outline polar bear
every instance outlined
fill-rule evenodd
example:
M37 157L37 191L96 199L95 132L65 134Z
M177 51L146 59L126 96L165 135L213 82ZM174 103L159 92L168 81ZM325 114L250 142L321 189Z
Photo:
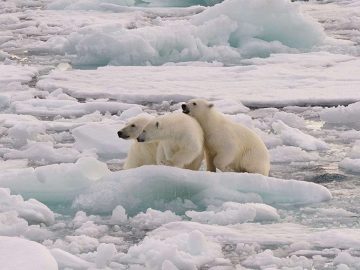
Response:
M144 113L130 119L127 123L125 127L118 131L118 136L123 139L133 139L134 141L129 150L126 160L124 164L123 169L127 169L139 167L143 165L156 165L156 156L158 144L157 142L144 143L140 143L136 141L137 138L141 133L146 125L156 117Z
M172 166L194 170L198 170L200 168L204 155L204 139L203 132L197 121L190 117L181 113L171 113L157 117L148 123L138 138L138 142L158 142L157 160L157 164Z
M269 153L265 145L259 136L255 132L244 126L234 122L215 109L212 104L205 100L199 99L193 99L182 105L183 113L187 114L195 118L199 123L203 130L205 138L205 150L208 170L215 172L217 168L223 172L230 171L256 173L262 174L268 176L270 168L270 162Z

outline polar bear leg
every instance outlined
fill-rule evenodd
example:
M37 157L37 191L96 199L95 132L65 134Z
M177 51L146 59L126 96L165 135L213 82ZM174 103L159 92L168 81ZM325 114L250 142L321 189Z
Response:
M213 155L207 150L205 150L206 157L207 171L216 172L216 166L214 164L214 155Z
M229 167L229 166L233 160L232 156L227 154L228 153L223 153L225 154L217 154L214 159L213 162L216 168L217 168L223 172L230 171L231 171Z
M167 161L163 146L164 145L159 144L157 149L156 158L156 164L159 165L167 165Z
M191 163L194 159L194 154L193 152L186 149L179 151L174 154L169 161L171 164L173 166L181 168L184 168L185 164L185 162L191 161Z

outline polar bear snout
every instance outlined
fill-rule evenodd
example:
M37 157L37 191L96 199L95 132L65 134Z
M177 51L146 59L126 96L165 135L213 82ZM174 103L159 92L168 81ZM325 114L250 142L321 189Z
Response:
M129 136L120 130L120 131L117 132L119 138L126 139L130 138L129 137Z
M145 137L144 132L142 133L137 137L137 141L140 142L145 142Z
M183 113L188 114L190 113L190 110L186 104L182 104L181 107L183 111Z

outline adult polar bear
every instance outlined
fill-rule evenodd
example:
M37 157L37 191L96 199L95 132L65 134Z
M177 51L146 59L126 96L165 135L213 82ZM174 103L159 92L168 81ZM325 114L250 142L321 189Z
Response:
M172 166L194 170L198 170L200 168L204 155L204 136L201 128L197 121L190 117L181 113L171 113L157 117L147 124L138 138L138 142L158 142L157 160L157 164L162 165Z
M265 145L261 139L256 133L244 126L234 122L218 111L210 103L205 100L199 99L192 99L187 103L182 105L183 113L188 114L196 119L202 127L205 137L205 148L207 164L207 170L215 172L217 168L223 171L231 171L257 173L268 176L270 168L270 160L268 151Z
M144 128L149 122L156 117L144 113L129 119L125 127L118 131L119 138L126 139L131 139L135 140L131 146L128 152L127 158L124 164L123 168L127 169L139 167L143 165L156 165L156 158L158 143L156 142L144 143L140 143L136 141L137 137L140 135Z

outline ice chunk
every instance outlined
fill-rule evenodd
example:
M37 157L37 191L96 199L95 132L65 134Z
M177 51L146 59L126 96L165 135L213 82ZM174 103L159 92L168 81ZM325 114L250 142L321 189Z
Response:
M71 10L102 10L104 9L103 5L106 4L115 4L121 6L134 6L135 4L135 0L115 0L117 1L111 0L91 0L85 1L79 0L75 1L63 0L56 0L54 1L49 3L48 6L49 9L62 10L60 9Z
M243 105L241 102L232 100L217 100L212 103L216 106L217 109L223 113L227 114L246 113L250 111L250 109Z
M298 129L297 128L293 128L288 126L280 120L277 120L279 121L272 123L272 127L276 133L280 134L281 137L283 141L286 145L297 146L305 150L324 150L328 148L328 146L325 142L310 135L304 133Z
M283 112L285 111L279 111L281 112L276 112L273 117L274 119L279 120L280 120L287 125L291 127L298 128L304 128L305 126L305 120L301 117L293 113Z
M356 142L353 146L349 155L350 158L360 158L360 141L356 141Z
M203 224L194 222L180 221L182 222L174 222L166 224L148 233L148 237L153 237L157 239L166 239L175 235L182 234L188 234L195 230L202 232L207 239L219 241L218 236L221 235L221 242L230 243L256 243L260 245L287 245L299 242L307 242L309 246L316 248L326 248L331 247L345 249L354 248L358 248L360 244L360 234L358 230L345 228L339 229L325 229L327 228L316 229L301 225L292 223L279 223L269 224L245 223L232 226L224 226Z
M339 163L339 167L345 170L346 171L356 173L360 173L360 159L356 159L346 158Z
M33 77L35 77L38 73L38 69L34 67L32 67L25 65L8 65L0 64L0 74L3 74L0 78L0 86L3 87L8 84L12 82L16 82L27 83L31 81Z
M344 252L341 252L336 256L333 263L337 265L344 264L353 268L354 269L356 269L360 267L360 259L357 257L355 257L350 254L346 251L342 251Z
M130 219L131 224L135 227L144 230L151 230L156 228L164 224L175 221L180 221L181 217L178 216L172 212L168 210L164 212L163 212L149 208L150 209L147 209L146 213L142 213L142 212Z
M18 217L18 213L15 211L10 211L6 212L0 212L0 234L4 236L18 236L24 234L24 233L28 228L28 223L27 221L23 219Z
M0 236L0 260L2 269L21 270L27 269L28 270L37 270L41 269L52 270L58 270L58 265L56 261L47 248L40 244L35 242L20 238L16 237L10 237Z
M139 263L145 265L146 269L161 269L166 265L170 265L174 269L196 269L202 265L213 262L214 258L223 258L220 245L207 239L202 232L194 230L188 233L182 233L174 234L162 240L162 239L155 237L146 237L139 245L131 247L126 255L120 259L122 262Z
M57 163L68 163L75 162L79 156L80 152L75 149L69 148L54 148L53 142L29 142L28 145L19 150L14 149L4 154L4 158L9 159L27 159L35 163L42 165Z
M231 100L240 101L247 107L279 107L293 105L299 106L337 104L356 100L360 100L360 94L357 90L360 86L360 79L354 79L352 70L360 70L360 58L345 55L322 52L313 52L298 54L275 54L268 58L247 60L245 65L228 67L204 66L155 66L140 67L128 66L108 66L99 68L95 70L75 70L64 72L54 71L47 75L40 78L37 87L50 92L60 88L69 95L77 97L94 98L107 97L112 99L141 104L168 102L183 102L196 96L213 100ZM274 108L266 108L259 117L266 117L275 113ZM189 87L190 80L195 87ZM337 89L344 89L345 95ZM313 113L318 114L316 109L312 108ZM250 114L255 115L256 110Z
M161 210L167 209L182 213L189 209L184 203L186 199L191 202L193 207L203 210L209 205L219 206L223 203L230 200L237 202L251 201L259 202L259 199L267 203L310 203L323 201L331 198L330 192L324 187L315 183L291 180L285 180L253 174L241 173L213 173L201 171L193 171L163 166L144 166L134 169L115 172L106 176L92 185L90 189L78 196L74 202L74 207L84 209L91 212L110 213L118 205L122 205L130 216L150 208Z
M57 42L56 50L76 56L73 62L82 65L104 66L109 64L116 65L161 65L168 62L174 62L205 61L209 62L218 61L227 64L239 64L242 58L257 57L268 57L271 53L288 52L296 52L310 49L324 40L325 35L321 25L311 18L302 14L296 5L285 0L275 0L271 2L264 0L259 0L255 3L244 0L226 0L195 15L189 20L172 20L165 23L161 20L154 25L129 29L113 26L115 24L85 27L61 40L57 37L50 37L45 46L49 51L54 50L54 43ZM94 0L89 2L98 3ZM303 35L298 35L299 31Z
M80 151L92 149L103 159L107 160L112 159L121 158L125 158L131 144L131 142L127 140L120 139L117 134L117 132L121 127L121 125L100 124L96 123L90 123L74 129L72 131L75 141L74 147Z
M100 101L102 100L89 101L85 103L81 103L76 100L72 99L53 99L50 98L46 99L30 99L22 101L15 101L11 103L11 109L15 112L19 114L28 114L41 117L51 117L60 116L67 117L80 116L98 111L104 113L108 112L116 114L124 110L134 107L136 105L112 101Z
M193 23L200 25L220 16L225 15L237 24L235 31L231 33L229 41L232 46L243 46L247 43L243 41L247 39L251 41L257 40L269 41L278 41L287 46L294 48L308 48L322 41L325 35L321 26L311 18L299 12L299 10L296 6L285 0L277 0L270 2L261 0L256 2L243 0L226 0L219 4L212 7L197 15L192 19ZM305 34L301 37L296 32Z
M105 244L103 243L98 246L97 250L96 263L96 267L101 268L103 268L107 266L117 252L114 244Z
M34 199L30 199L26 201L19 195L11 195L9 189L4 188L0 188L0 212L12 211L16 211L20 217L26 220L31 223L44 223L49 225L53 223L55 218L54 217L54 213L45 205Z
M310 269L313 265L312 261L302 256L299 257L294 255L289 258L280 258L274 255L272 251L268 249L263 252L250 256L243 261L242 265L253 268L267 268L270 266L276 269L280 269L283 267L295 267L299 266L304 269Z
M108 231L108 227L105 225L98 225L96 224L92 221L85 221L80 227L75 230L75 234L78 235L84 235L89 236L94 238L98 238L102 236Z
M319 154L314 152L307 152L298 147L290 146L276 146L278 147L269 150L271 159L271 162L279 163L294 162L301 162L317 160L320 158Z
M91 157L86 157L88 158L80 158L76 163L76 165L87 178L93 181L95 181L110 173L110 171L105 163L101 162L96 159Z
M93 251L97 250L96 249L99 245L99 241L95 238L90 237L85 235L82 235L78 236L65 236L65 239L59 239L54 242L53 247L62 249L63 250L70 252L73 254L85 253Z
M37 121L31 122L26 123L20 123L16 124L10 128L9 127L8 134L14 141L14 146L18 148L19 147L26 145L27 141L30 140L36 140L38 137L39 133L45 133L46 131L45 125L35 122Z
M245 204L241 204L233 202L226 202L220 207L216 208L206 211L201 212L191 211L187 211L186 215L191 218L192 221L203 223L211 224L226 225L242 223L252 221L256 222L277 220L280 218L275 208L264 204L249 203Z
M0 174L0 186L10 188L13 193L20 194L26 198L35 198L41 201L50 203L59 202L67 203L72 201L72 200L95 180L99 179L109 172L105 168L103 163L94 161L94 158L89 157L85 157L80 159L74 164L71 163L67 164L56 164L38 167L34 169L33 168L17 169L1 171ZM91 170L87 170L88 166L92 166Z
M120 205L119 205L115 207L115 208L112 212L112 217L111 215L110 222L113 224L121 224L127 221L127 217L126 210Z
M136 116L143 113L143 111L141 107L136 106L136 107L131 108L126 110L122 112L119 118L121 120L126 120L128 119Z
M351 104L347 106L343 106L341 105L336 107L332 107L324 109L320 114L321 119L326 122L328 123L337 124L359 124L360 106L360 102L356 102Z
M0 170L15 169L24 168L28 167L28 160L26 159L21 159L17 160L8 160L4 161L0 160Z
M50 251L52 255L56 260L60 268L63 269L69 268L74 269L88 269L94 266L93 264L86 261L82 259L63 250L56 248L55 248L50 250Z

